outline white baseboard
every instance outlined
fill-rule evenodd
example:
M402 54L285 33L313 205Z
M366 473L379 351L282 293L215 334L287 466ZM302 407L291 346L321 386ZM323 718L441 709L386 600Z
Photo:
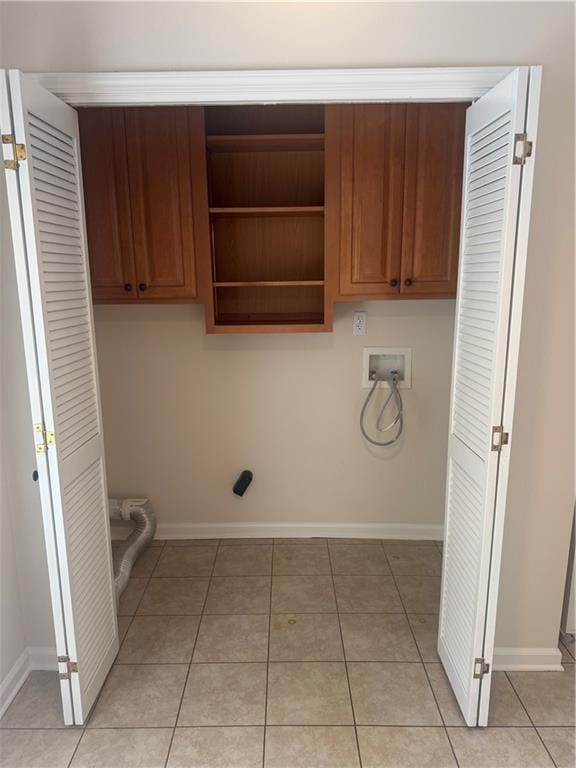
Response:
M164 539L238 538L275 537L279 538L288 537L302 538L310 537L429 540L443 540L443 525L376 523L266 523L185 523L179 524L159 523L155 538Z
M498 647L494 649L493 666L494 671L563 671L563 667L561 661L562 655L558 648L512 648Z
M30 670L58 671L57 654L55 648L45 647L29 647L28 650L30 662Z
M22 653L6 676L0 683L0 719L11 703L32 670L58 670L56 648L27 647Z

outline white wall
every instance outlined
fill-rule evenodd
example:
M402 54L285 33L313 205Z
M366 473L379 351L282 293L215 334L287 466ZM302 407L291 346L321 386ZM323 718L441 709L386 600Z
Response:
M4 177L0 181L0 482L0 709L5 702L5 696L15 692L13 685L18 683L18 679L11 679L10 672L20 674L26 669L17 663L30 651L33 656L32 663L36 665L40 657L50 659L43 649L52 650L55 646L51 613L39 494L31 475L36 466L16 284L7 207Z
M552 647L559 624L573 492L573 207L573 6L567 3L245 4L188 4L8 3L4 11L9 32L3 41L6 63L26 70L67 71L131 69L290 67L328 67L511 64L544 64L543 95L520 365L515 432L497 640L501 646ZM205 362L219 357L209 343L193 362L189 359L202 337L194 325L195 309L135 309L129 327L123 331L127 309L98 310L98 334L104 377L104 405L107 435L141 433L143 421L153 424L159 453L168 450L177 413L184 414L186 402L173 404L172 392L181 388L176 376L183 370L190 378L195 364L206 377ZM165 344L164 359L182 364L162 381L152 359L138 362L139 369L149 367L154 382L153 395L136 415L128 402L124 414L111 393L110 367L120 351L115 338L114 317L118 334L123 333L127 357L133 361L147 334L153 335L155 349ZM257 369L253 386L240 359L262 361L271 340L252 341L259 349L246 349L247 341L214 341L234 351L234 370L241 373L241 392L256 393L270 374ZM305 410L293 409L294 417L319 441L326 415L323 401L311 408L312 383L298 385L299 399ZM346 334L346 319L331 343L347 347L338 362L346 376L353 368L354 351ZM288 370L284 383L295 378L289 362L301 359L303 338L280 342L293 347L276 356ZM343 441L336 440L325 462L343 470L338 458ZM125 462L134 474L140 445L123 442L133 455ZM184 484L192 465L179 456L178 482ZM214 416L214 430L225 435L228 429L225 412ZM222 482L232 464L229 448L223 447L227 471L215 479ZM168 331L176 331L176 342L153 323L160 318ZM256 408L260 415L274 412L267 399ZM120 452L111 438L107 453L117 461ZM149 478L130 476L137 492ZM204 446L196 431L189 437L199 452ZM282 494L270 494L269 507L277 509ZM255 440L251 425L246 425L246 445ZM293 435L295 453L303 450L299 435ZM385 482L372 495L384 501ZM285 479L278 474L275 488L283 491ZM351 515L366 514L366 509L352 506ZM207 502L215 511L221 509L212 496ZM319 486L308 498L322 498ZM189 514L204 514L206 503ZM207 366L211 377L220 363ZM351 414L350 395L342 398ZM410 479L417 483L417 466ZM121 428L113 422L124 417Z

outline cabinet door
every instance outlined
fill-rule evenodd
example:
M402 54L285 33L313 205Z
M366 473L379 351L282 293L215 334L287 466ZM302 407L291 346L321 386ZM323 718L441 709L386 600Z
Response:
M125 108L129 176L138 294L140 299L189 300L196 298L193 197L192 184L190 122L203 118L203 108L169 107Z
M466 104L407 104L404 222L402 257L401 294L413 296L454 296L456 292L460 223Z
M342 142L341 165L341 236L340 297L357 296L376 297L397 294L399 289L402 236L402 218L404 171L405 124L406 106L402 104L368 104L342 107L341 122Z
M130 301L137 297L129 197L124 110L116 108L86 108L78 110L88 246L93 300L98 301Z

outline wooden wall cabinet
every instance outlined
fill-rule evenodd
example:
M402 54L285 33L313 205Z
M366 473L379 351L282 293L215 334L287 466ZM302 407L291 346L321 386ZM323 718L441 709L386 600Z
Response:
M406 106L402 104L369 104L341 106L341 188L340 295L353 297L362 296L379 298L397 294L401 268L402 228L405 140Z
M441 298L454 296L456 291L465 117L466 104L371 104L339 106L340 160L340 267L337 299L380 298Z
M155 107L151 108L88 108L79 110L79 117L87 227L93 295L95 302L144 301L192 301L197 298L195 229L202 226L197 220L198 202L195 198L196 180L204 177L203 157L196 148L203 143L203 109L196 107Z
M406 107L406 141L403 228L400 292L403 296L423 297L451 297L456 295L461 210L466 104L411 104Z

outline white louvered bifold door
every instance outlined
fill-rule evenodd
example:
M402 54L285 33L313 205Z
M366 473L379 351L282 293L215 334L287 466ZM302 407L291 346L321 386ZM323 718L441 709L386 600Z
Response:
M38 466L65 722L83 724L119 649L108 514L101 417L84 220L78 132L76 112L36 84L32 77L14 71L2 72L2 135L11 220Z
M521 137L526 130L529 88L533 104L539 91L539 69L518 68L476 102L467 111L458 294L456 312L449 436L444 553L438 648L442 661L468 726L486 725L490 690L496 608L504 518L524 278L533 157L523 161L519 154L526 146ZM497 448L500 432L493 433L494 426L509 433L509 444ZM482 670L482 658L490 669ZM529 120L535 125L534 109Z

